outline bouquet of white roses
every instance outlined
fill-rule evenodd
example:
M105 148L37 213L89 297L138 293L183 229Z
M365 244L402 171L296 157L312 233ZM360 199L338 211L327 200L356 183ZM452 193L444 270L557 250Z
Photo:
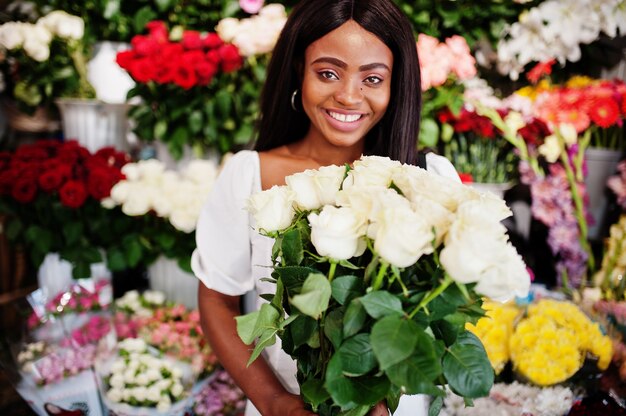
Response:
M286 178L286 186L275 187L252 196L248 203L259 231L274 238L272 281L276 282L276 291L258 311L237 318L239 335L247 345L257 340L251 362L280 335L283 349L297 360L298 378L303 399L320 415L364 415L375 404L384 399L393 411L401 394L427 393L438 397L430 404L433 411L441 406L445 392L440 386L446 384L456 393L469 399L487 395L493 382L493 372L480 340L464 328L467 322L475 323L483 314L481 296L502 299L527 293L530 281L525 265L508 240L504 226L499 222L511 213L502 200L490 194L485 195L459 183L383 157L369 156L356 161L352 167L330 166L295 174Z

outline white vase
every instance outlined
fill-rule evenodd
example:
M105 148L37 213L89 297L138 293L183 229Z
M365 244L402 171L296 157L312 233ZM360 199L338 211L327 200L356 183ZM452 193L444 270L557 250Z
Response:
M106 41L102 41L95 44L93 58L87 63L87 78L90 83L95 89L97 98L108 103L121 104L126 102L128 91L134 87L135 83L128 73L119 66L116 61L117 53L131 48L128 43Z
M126 151L130 149L127 135L129 127L127 114L129 105L124 103L120 104L106 103L100 100L72 99L61 98L55 101L60 110L65 140L75 139L90 151L95 152L103 147L112 146L119 150Z
M602 237L600 233L602 229L605 214L608 202L605 193L607 188L606 184L609 176L615 174L618 163L622 156L622 152L617 150L598 148L587 148L585 152L585 159L587 166L587 174L585 178L585 183L589 199L589 210L594 219L595 223L588 228L588 235L589 239L595 240Z
M48 253L45 257L38 270L37 278L40 289L42 289L44 297L50 298L66 289L75 282L72 276L72 266L70 262L61 258L58 253ZM81 279L81 282L86 285L95 284L95 280L104 279L111 280L112 275L104 263L96 263L91 265L91 277L87 279Z
M164 293L167 300L182 304L191 309L197 308L197 299L198 279L192 274L182 270L178 265L176 261L160 255L155 262L148 267L148 272L150 288Z

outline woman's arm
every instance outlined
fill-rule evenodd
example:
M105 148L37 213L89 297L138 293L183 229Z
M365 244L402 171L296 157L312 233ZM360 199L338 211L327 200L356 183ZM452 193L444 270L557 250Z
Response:
M198 292L198 301L202 327L206 338L223 366L260 412L265 416L310 416L315 414L306 410L304 403L299 396L289 393L281 384L262 356L258 358L247 368L246 364L251 355L252 348L244 344L237 334L235 317L240 315L239 296L228 296L210 289L200 282Z

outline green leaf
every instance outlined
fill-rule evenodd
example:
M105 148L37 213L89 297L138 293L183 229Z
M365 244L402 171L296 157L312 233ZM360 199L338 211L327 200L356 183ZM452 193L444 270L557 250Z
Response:
M173 4L173 0L155 0L155 2L159 11L159 12L163 12L169 9Z
M324 334L332 343L334 348L338 349L343 341L343 317L344 313L343 308L339 309L333 309L325 316L324 321L324 327L323 325Z
M155 123L153 132L154 136L153 139L155 140L162 141L165 139L165 135L167 132L167 123L165 120L161 119L162 120L159 120ZM143 138L146 139L152 139L150 138Z
M420 126L419 141L421 146L428 147L434 147L437 145L439 134L439 128L437 124L433 119L429 118L425 118L421 121Z
M349 275L336 277L331 283L332 292L332 296L339 304L343 305L348 302L357 297L364 291L364 287L363 280L357 276Z
M124 270L128 267L125 258L124 253L118 249L112 248L107 251L106 257L107 255L107 267L112 271L119 271Z
M42 253L46 253L51 252L51 249L53 240L53 236L50 231L45 229L38 226L31 226L26 229L25 236L27 241L34 245L35 248Z
M392 315L400 316L404 314L400 299L386 291L379 290L371 292L360 299L367 312L371 316L376 319L381 318L385 316Z
M142 255L142 249L141 245L137 239L129 235L123 241L123 245L125 256L127 262L130 267L134 267L138 265L141 259Z
M152 10L152 7L147 5L138 10L134 17L133 21L133 25L136 33L142 33L145 27L148 22L157 18L157 14Z
M11 241L14 241L17 237L22 231L23 229L23 225L22 223L19 219L15 218L11 218L13 219L9 220L5 230L7 238Z
M345 410L349 410L361 405L367 405L371 406L383 400L390 386L389 380L385 377L367 377L349 378L341 375L337 377L328 378L328 371L327 376L324 386L335 402ZM335 354L331 359L328 367L341 365L341 359Z
M347 308L344 316L343 329L343 336L347 338L359 332L363 326L367 318L367 314L361 302L360 297L351 301Z
M319 271L310 267L288 266L284 266L280 267L276 267L275 271L280 277L289 294L300 293L303 284L310 274L319 273Z
M444 399L442 396L438 396L433 400L431 400L428 413L428 416L437 416L439 415L444 403Z
M91 270L90 265L88 262L80 261L81 262L77 262L73 265L72 274L73 279L77 280L80 279L87 278L91 277Z
M82 223L78 222L70 222L63 225L63 233L66 239L67 245L74 245L80 239L83 234L83 227Z
M304 315L298 315L298 317L291 323L290 328L293 343L296 348L307 343L312 336L318 329L318 324L316 320L308 316Z
M340 413L340 416L364 416L368 414L371 409L372 406L368 405L361 405L347 411L343 412Z
M277 329L271 330L266 330L262 333L260 338L253 351L250 358L247 363L247 367L257 358L266 347L273 345L276 341L276 337Z
M434 381L442 374L441 362L441 358L432 340L429 336L422 332L418 337L418 341L415 350L411 356L387 369L386 373L390 380L396 385L401 386L405 389L407 393L413 394L424 393L424 394L437 395L442 393L441 389L437 389Z
M240 337L245 344L249 345L258 337L262 335L264 331L268 330L277 329L279 313L271 304L263 304L258 311L236 317L237 327L237 331Z
M330 395L323 385L323 380L317 379L311 379L304 382L301 387L301 393L303 394L305 401L311 404L313 408L313 412L317 410L317 406L325 401L330 398Z
M380 364L381 369L384 370L393 365L404 360L412 354L419 338L419 334L424 332L415 323L398 316L387 316L374 324L371 333L371 341L373 350Z
M282 253L282 257L285 262L290 265L299 265L302 261L304 257L303 247L302 242L300 236L300 232L296 229L292 229L284 234L281 246Z
M365 375L376 367L377 363L368 334L358 334L344 341L336 354L339 355L342 365L342 371L345 376L355 377Z
M192 133L197 134L202 130L203 124L203 115L201 111L197 110L191 112L188 119L188 124L190 129Z
M331 287L329 281L323 274L317 273L311 273L304 282L300 294L294 296L290 299L290 303L299 309L302 313L317 319L321 316L322 312L326 310L328 307L331 294Z
M487 396L493 384L494 378L494 373L483 346L479 339L471 333L467 331L457 337L457 342L449 348L443 359L443 371L451 389L457 394L465 397L474 398Z
M231 100L230 94L225 89L221 89L216 93L214 98L216 102L217 110L220 116L224 118L228 117L230 112Z
M103 16L106 20L111 20L111 18L119 13L121 0L105 0L105 2Z

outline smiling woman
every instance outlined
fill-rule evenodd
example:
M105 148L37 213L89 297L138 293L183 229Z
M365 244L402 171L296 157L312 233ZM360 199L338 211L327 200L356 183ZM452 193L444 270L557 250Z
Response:
M311 194L332 187L329 183L343 178L345 167L364 155L386 156L403 163L418 164L416 147L420 115L420 75L414 35L409 21L391 0L303 0L292 10L273 52L261 98L257 140L254 151L241 151L226 163L199 218L196 234L197 248L192 258L192 269L201 282L198 297L204 331L221 362L250 400L245 415L313 415L299 395L296 364L282 349L279 341L264 351L263 357L246 366L252 350L238 337L234 318L241 314L239 304L240 296L253 289L259 294L275 292L275 285L264 280L271 274L273 240L257 233L255 220L244 210L252 194L268 189L289 207L293 197L283 186L287 176L331 165L313 180L299 182L312 187L303 190ZM427 413L423 397L404 396L395 415L421 415ZM429 154L427 159L428 169L459 181L455 170L445 158ZM281 204L257 202L274 223L283 221ZM371 416L388 415L387 406L381 401L368 412ZM259 308L269 306L258 296L254 307Z

